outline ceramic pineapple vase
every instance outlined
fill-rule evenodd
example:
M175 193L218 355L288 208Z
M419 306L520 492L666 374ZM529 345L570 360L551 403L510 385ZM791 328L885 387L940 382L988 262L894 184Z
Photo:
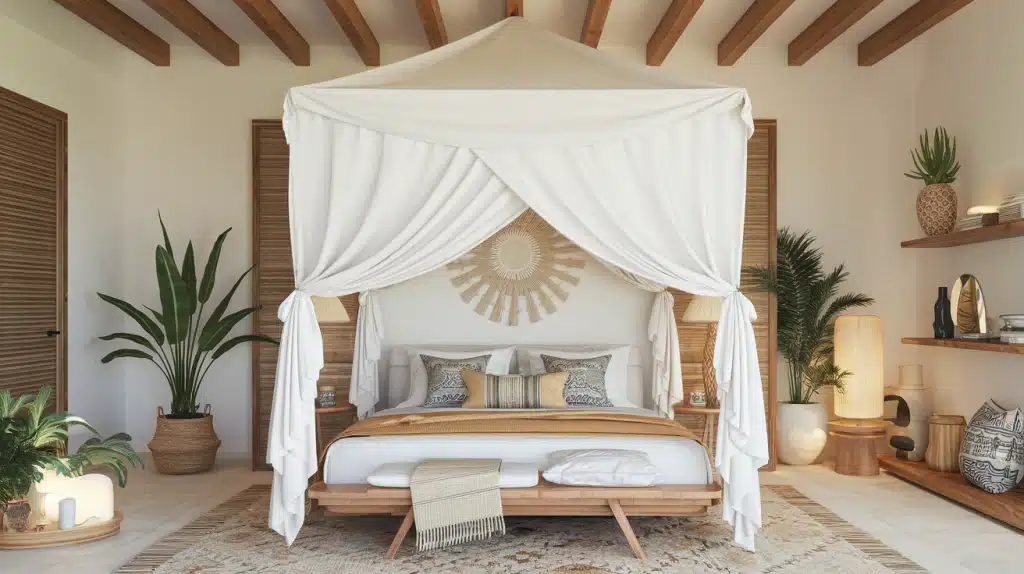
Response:
M932 184L924 187L918 194L916 206L919 224L927 236L947 234L953 231L957 218L957 194L951 184Z

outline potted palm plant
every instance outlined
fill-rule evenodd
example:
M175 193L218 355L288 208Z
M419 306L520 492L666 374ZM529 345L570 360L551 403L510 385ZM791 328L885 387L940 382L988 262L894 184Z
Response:
M44 478L47 472L67 477L77 477L94 468L103 468L114 472L121 487L127 483L127 463L133 466L143 464L130 444L131 436L120 433L102 439L93 427L80 417L64 412L46 413L52 405L53 394L51 387L43 387L35 394L25 394L15 398L10 391L0 391L0 510L4 510L8 528L19 531L27 529L31 508L32 486ZM64 456L70 426L82 426L94 434L73 454Z
M149 315L123 300L100 293L99 297L122 311L136 322L144 334L117 332L100 338L104 340L125 340L137 346L114 350L102 359L103 364L121 358L143 359L152 362L170 387L172 397L169 414L158 406L156 434L148 444L158 471L167 474L187 474L209 470L213 466L220 443L215 432L209 406L201 412L197 395L212 364L223 355L240 344L257 341L277 344L275 340L261 335L244 335L228 338L230 331L245 318L257 311L260 307L250 307L231 313L227 312L232 297L251 267L240 276L221 301L205 316L214 288L219 257L230 228L219 235L213 245L201 278L197 276L194 248L191 241L187 244L180 267L175 260L171 242L161 217L160 222L164 243L155 249L156 276L161 307L159 311L146 307Z
M750 268L760 289L776 294L778 349L789 365L789 401L780 403L778 413L779 459L786 464L803 465L812 463L824 449L828 416L823 404L814 400L821 390L830 386L842 393L843 380L851 373L839 369L833 361L834 320L847 310L872 304L874 299L860 293L839 294L839 288L849 275L842 263L826 273L823 267L821 250L814 245L815 240L808 231L798 235L786 228L779 231L777 241L777 260L775 265Z
M42 478L41 469L52 457L34 447L32 437L23 421L8 417L0 417L0 524L4 530L24 532L28 527L31 510L27 496L32 485Z
M957 220L957 194L951 184L956 180L961 165L956 161L956 139L949 136L945 128L939 127L934 130L931 140L927 129L919 138L919 149L910 152L916 170L904 174L909 178L921 180L925 185L918 194L916 207L919 223L927 236L946 234L953 231Z

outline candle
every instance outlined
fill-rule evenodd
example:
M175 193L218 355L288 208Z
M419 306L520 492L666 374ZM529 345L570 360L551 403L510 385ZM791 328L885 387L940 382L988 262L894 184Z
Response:
M76 501L72 498L64 498L58 502L59 510L59 526L61 530L67 530L75 528L75 517Z

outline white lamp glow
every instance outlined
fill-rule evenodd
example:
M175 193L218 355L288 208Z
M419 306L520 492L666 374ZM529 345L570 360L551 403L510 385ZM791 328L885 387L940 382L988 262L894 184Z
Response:
M36 504L32 505L38 516L37 523L44 524L56 522L59 514L58 507L60 500L70 498L75 500L75 526L80 525L92 519L102 522L111 520L114 516L114 495L113 482L109 477L99 474L89 474L74 478L59 477L54 470L43 471L44 479L34 485L36 492Z
M835 363L839 368L853 373L845 379L844 392L835 392L835 412L839 417L857 419L868 419L879 418L883 415L884 389L883 345L883 322L878 316L845 315L838 318L835 323Z

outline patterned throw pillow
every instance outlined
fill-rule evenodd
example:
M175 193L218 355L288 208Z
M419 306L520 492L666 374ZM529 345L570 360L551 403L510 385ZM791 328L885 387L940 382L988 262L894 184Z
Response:
M608 398L605 382L605 373L611 359L612 355L583 359L567 359L541 354L546 373L567 372L568 376L564 389L565 402L571 407L610 407L614 406Z
M461 407L466 408L509 408L513 409L532 408L567 408L564 396L564 387L568 374L564 372L535 375L488 375L469 370L462 370L462 375L467 389L468 395Z
M467 396L467 390L461 373L464 369L484 373L490 358L490 354L462 359L452 359L442 358L420 354L428 376L427 389L427 396L423 404L425 408L459 408Z

